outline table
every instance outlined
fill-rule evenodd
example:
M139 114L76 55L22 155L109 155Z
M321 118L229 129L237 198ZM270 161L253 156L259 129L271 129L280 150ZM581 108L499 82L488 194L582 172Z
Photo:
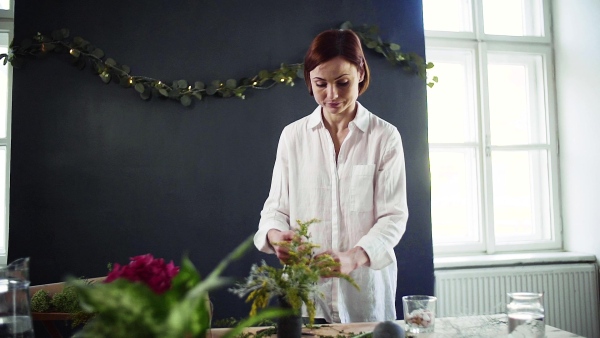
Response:
M435 324L435 333L421 334L415 336L407 335L407 337L451 338L472 337L482 338L489 337L507 337L507 317L504 313L499 315L437 318ZM360 323L338 324L322 325L321 327L314 329L303 328L303 336L310 338L311 336L317 338L320 336L335 336L341 334L346 334L349 338L360 333L371 332L378 323ZM545 329L547 338L571 338L582 337L572 333L547 325ZM220 338L229 330L227 329L212 329L206 338ZM250 333L255 333L265 328L252 327L244 331ZM404 327L404 321L399 320L397 323Z
M41 321L48 334L53 338L64 338L58 329L55 324L56 321L67 321L71 320L71 315L68 313L46 313L32 312L32 321Z

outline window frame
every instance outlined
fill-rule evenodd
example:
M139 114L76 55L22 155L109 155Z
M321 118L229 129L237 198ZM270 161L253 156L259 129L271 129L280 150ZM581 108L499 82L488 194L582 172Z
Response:
M10 0L9 3L9 9L0 9L0 19L7 19L10 21L14 21L14 0Z
M0 138L0 146L6 147L6 167L4 181L5 179L5 202L3 206L5 210L4 215L4 229L0 229L0 231L4 231L4 252L0 251L0 265L6 265L8 258L9 229L10 183L11 143L12 107L13 70L9 64L5 65L0 64L0 67L7 67L7 110L6 121L7 125L6 136L5 138ZM9 3L10 8L7 10L0 10L0 32L4 33L8 33L8 40L10 44L14 37L14 0L10 0Z
M483 30L483 15L482 0L470 0L473 32L446 32L425 30L426 54L428 49L470 49L474 53L476 109L478 133L477 143L479 143L476 156L479 185L480 205L479 218L484 223L480 225L480 242L434 245L434 255L439 256L453 256L465 254L488 254L527 251L553 251L562 249L562 220L560 206L560 190L558 156L558 132L556 106L556 92L554 80L551 16L549 0L541 0L542 11L543 36L509 36L485 34ZM491 151L522 149L533 150L536 146L549 152L547 158L550 213L550 240L539 240L530 242L502 244L496 243L494 228L492 177ZM533 54L542 55L542 78L543 91L539 92L542 96L538 98L545 107L547 129L545 143L539 145L531 144L526 146L490 145L490 111L487 78L488 54L497 52ZM460 143L449 145L430 143L430 149L438 151L444 147L460 147ZM435 66L430 72L435 76ZM435 91L435 87L429 90Z

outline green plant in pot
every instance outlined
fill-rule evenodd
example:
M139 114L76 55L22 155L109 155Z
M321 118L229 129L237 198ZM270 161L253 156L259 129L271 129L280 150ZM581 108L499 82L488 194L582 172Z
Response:
M281 307L293 309L294 316L281 317L278 323L278 334L286 324L284 319L292 319L300 323L302 305L305 305L311 326L314 322L316 307L315 299L322 296L317 284L320 278L335 277L345 279L358 289L359 287L349 275L340 272L337 268L341 265L333 259L331 255L325 254L315 254L314 249L318 248L318 245L310 242L309 226L320 221L315 218L306 222L297 220L298 226L294 228L294 236L290 242L273 243L274 245L285 246L289 249L289 258L286 262L282 262L282 267L269 266L264 260L261 265L254 264L251 268L249 276L229 290L241 297L246 297L246 301L252 303L250 317L254 316L260 309L267 307L273 298L277 299ZM289 332L284 335L290 337L299 336L300 332Z

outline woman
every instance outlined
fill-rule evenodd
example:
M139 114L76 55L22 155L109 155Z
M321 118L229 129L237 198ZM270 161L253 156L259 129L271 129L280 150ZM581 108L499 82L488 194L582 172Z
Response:
M262 251L275 254L283 262L289 257L286 248L270 244L290 240L293 234L289 226L299 220L306 221L316 217L320 222L311 226L311 240L340 263L341 272L350 274L360 287L360 291L345 281L337 278L321 279L320 288L325 297L317 301L317 317L327 322L370 322L396 319L395 305L397 270L394 248L404 233L408 216L404 157L401 139L396 128L368 111L356 100L369 86L370 73L358 36L350 30L328 30L318 35L313 41L305 57L304 73L309 92L319 105L313 113L285 127L280 137L270 192L262 211L258 230L254 238L255 246Z

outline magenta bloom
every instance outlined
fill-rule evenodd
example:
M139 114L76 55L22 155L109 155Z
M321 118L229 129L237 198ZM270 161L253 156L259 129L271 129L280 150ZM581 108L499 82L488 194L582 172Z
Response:
M160 294L170 289L172 279L179 271L179 267L175 266L172 261L166 264L162 258L155 259L151 254L147 254L130 258L130 264L122 266L117 263L115 263L113 268L105 280L105 284L121 277L133 282L142 282L149 286L155 293Z

